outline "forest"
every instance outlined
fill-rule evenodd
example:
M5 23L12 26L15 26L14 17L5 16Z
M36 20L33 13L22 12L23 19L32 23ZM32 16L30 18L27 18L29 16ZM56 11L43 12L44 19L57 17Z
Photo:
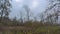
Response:
M19 18L16 16L14 18L9 18L13 16L9 16L12 11L12 7L14 7L12 5L14 5L12 3L13 0L0 0L0 34L60 34L60 0L48 0L50 2L48 3L48 7L42 13L39 13L36 16L34 16L34 13L36 13L36 12L33 13L31 10L31 8L28 5L26 5L25 4L23 5L23 9L21 8L21 10L19 12L20 14L19 13L20 17ZM17 11L16 12L17 13ZM17 7L17 6L16 6ZM17 10L17 9L16 9ZM23 11L22 11L23 10ZM14 12L15 13L15 12ZM13 15L13 14L12 14Z

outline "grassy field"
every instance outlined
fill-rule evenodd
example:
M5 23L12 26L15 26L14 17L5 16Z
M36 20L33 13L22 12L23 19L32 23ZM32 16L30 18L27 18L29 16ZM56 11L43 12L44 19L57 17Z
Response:
M22 26L4 26L0 27L0 34L60 34L60 26L44 26L35 28Z

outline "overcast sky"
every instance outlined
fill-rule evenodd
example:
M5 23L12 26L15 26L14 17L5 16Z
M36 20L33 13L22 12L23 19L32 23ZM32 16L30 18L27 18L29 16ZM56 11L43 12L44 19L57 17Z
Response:
M20 9L23 10L22 7L24 5L28 5L29 6L31 10L35 15L42 12L47 8L48 4L48 0L13 0L12 3L12 12L10 13L10 17L13 18L16 16L19 18L19 13Z

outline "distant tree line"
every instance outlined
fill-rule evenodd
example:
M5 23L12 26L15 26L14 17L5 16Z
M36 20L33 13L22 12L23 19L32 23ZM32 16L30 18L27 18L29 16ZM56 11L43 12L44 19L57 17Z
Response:
M33 17L33 19L30 18L32 13L29 12L31 12L31 8L30 10L29 6L25 5L23 7L25 10L26 14L26 18L23 18L25 14L22 14L25 12L20 11L20 19L17 19L17 17L15 17L12 19L9 18L9 15L11 11L12 6L11 3L12 0L1 0L0 3L0 24L3 25L13 25L18 26L16 25L21 26L19 25L24 26L29 26L27 25L32 26L36 26L39 25L39 26L43 25L41 26L45 25L49 25L58 24L58 18L60 15L59 16L60 10L57 10L60 8L59 4L60 6L60 3L57 3L53 4L55 1L56 0L51 0L48 2L52 2L48 4L51 4L42 14L40 12L39 15L37 14L38 15L34 17L34 15L32 15ZM58 0L56 1L60 2L60 0ZM52 9L52 11L54 12L50 13ZM58 6L57 7L57 5L58 5ZM57 9L56 10L56 8L57 8ZM39 18L39 19L38 20L38 18Z

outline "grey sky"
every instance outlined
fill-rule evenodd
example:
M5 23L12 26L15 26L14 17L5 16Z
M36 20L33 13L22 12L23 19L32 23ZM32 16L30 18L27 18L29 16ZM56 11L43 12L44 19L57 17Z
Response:
M10 17L13 18L16 16L19 18L20 14L19 16L19 12L23 5L28 5L30 8L32 13L33 12L35 15L42 12L46 9L44 8L47 8L48 4L48 0L13 0L12 3L12 12L10 13ZM23 10L23 9L22 8L22 10Z

